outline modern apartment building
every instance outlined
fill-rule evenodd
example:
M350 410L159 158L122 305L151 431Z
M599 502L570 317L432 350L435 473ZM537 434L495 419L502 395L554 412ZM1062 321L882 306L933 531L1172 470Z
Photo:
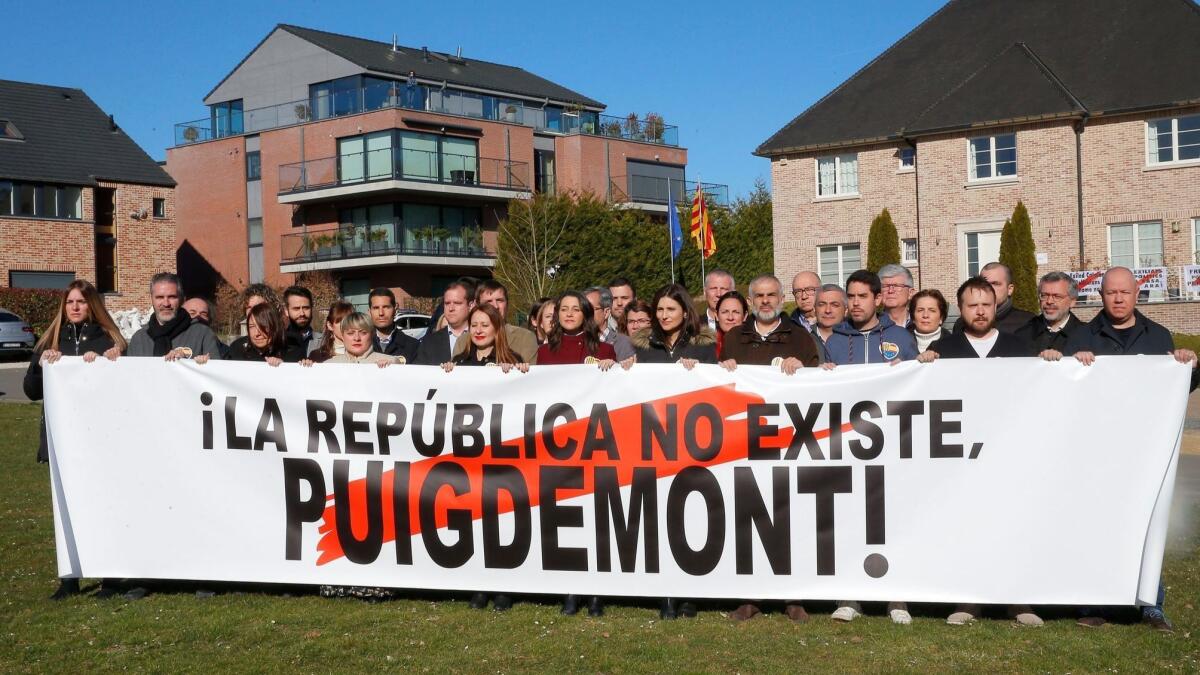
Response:
M174 180L80 89L0 80L0 286L19 288L63 288L77 277L93 282L103 294L110 311L146 306L149 280L155 272L174 270L175 217L173 199Z
M953 0L762 144L755 152L772 162L776 272L783 277L804 269L816 270L826 282L840 283L865 260L867 233L873 217L887 207L902 237L902 257L923 287L937 287L949 296L961 282L998 256L1000 230L1019 200L1031 213L1040 274L1053 270L1093 272L1117 265L1144 269L1143 312L1176 330L1200 333L1199 281L1192 266L1200 261L1200 75L1194 46L1200 43L1200 7L1191 0ZM1078 312L1089 318L1095 308Z
M605 104L517 67L487 62L461 53L446 53L279 24L203 99L210 112L205 119L176 125L175 146L168 150L167 170L178 182L178 265L189 286L209 291L222 279L237 286L252 282L289 283L297 272L328 269L339 279L344 296L361 303L371 287L388 286L402 299L438 295L447 282L465 274L486 277L494 265L498 223L505 217L509 200L530 198L535 192L565 190L585 192L652 213L665 213L669 188L680 203L696 186L686 178L687 150L679 145L678 130L657 115L615 117L604 114ZM706 192L727 203L727 186L705 184Z

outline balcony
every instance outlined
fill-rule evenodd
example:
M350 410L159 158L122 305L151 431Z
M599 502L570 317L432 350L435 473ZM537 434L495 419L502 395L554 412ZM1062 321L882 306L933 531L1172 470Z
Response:
M632 174L627 176L617 176L610 181L610 201L640 210L657 213L666 213L668 201L668 190L672 195L677 206L691 206L697 189L697 181L677 181L659 177ZM702 182L698 184L702 189L707 202L711 205L729 207L729 190L727 185Z
M496 253L484 245L482 229L475 225L451 229L438 225L407 226L401 223L385 223L373 225L352 225L309 233L288 233L281 236L281 271L286 273L324 269L361 268L401 264L446 267L477 268L494 266Z
M470 118L514 123L532 127L537 131L564 135L585 134L678 147L679 141L678 126L666 124L658 115L617 117L577 108L543 105L447 89L443 91L421 85L409 86L401 81L384 85L374 84L354 89L315 94L309 98L251 110L229 109L202 119L176 124L174 128L174 144L178 146L252 133L341 116L387 109L407 109Z
M312 203L354 196L399 192L437 194L484 200L526 199L531 197L529 164L523 162L395 147L377 149L281 165L278 174L279 203Z

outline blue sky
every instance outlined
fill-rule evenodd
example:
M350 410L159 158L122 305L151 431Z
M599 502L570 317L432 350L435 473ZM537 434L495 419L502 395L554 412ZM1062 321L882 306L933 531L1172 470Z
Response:
M689 178L730 185L731 195L747 194L758 177L769 182L769 161L750 155L757 145L944 4L941 0L844 0L840 2L590 2L586 3L450 2L333 3L311 0L220 2L109 2L58 0L51 2L12 2L5 9L5 38L0 43L0 78L81 87L155 159L163 159L172 139L173 124L206 116L201 99L279 22L387 41L396 33L401 44L451 52L462 46L464 56L517 65L606 103L610 114L658 112L680 128L681 143L689 149Z

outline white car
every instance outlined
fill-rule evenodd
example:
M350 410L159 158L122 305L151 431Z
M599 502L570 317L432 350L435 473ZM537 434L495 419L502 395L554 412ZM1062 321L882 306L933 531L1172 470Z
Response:
M395 317L395 323L396 327L409 336L419 340L424 337L430 326L431 317L429 315L410 310L399 310Z

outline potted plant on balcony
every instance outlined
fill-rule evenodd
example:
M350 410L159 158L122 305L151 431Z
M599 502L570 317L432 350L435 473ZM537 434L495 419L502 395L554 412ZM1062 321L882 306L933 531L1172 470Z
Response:
M388 229L384 226L371 228L368 239L371 243L372 250L381 250L385 249L389 234Z
M441 226L432 226L431 237L435 245L434 249L439 252L445 252L447 245L447 240L450 235L450 231L446 228Z
M629 138L640 139L642 131L641 123L636 113L631 112L626 117L624 123L625 130Z
M417 251L429 251L431 247L429 243L433 240L436 228L430 225L413 228L413 236L417 244Z
M645 116L643 128L646 140L656 143L660 143L663 137L665 126L663 117L657 113L651 112Z
M564 107L562 114L567 116L578 117L581 115L582 109L582 105L578 103L571 103Z
M483 235L482 228L477 225L462 228L461 232L462 246L465 251L469 253L482 253L483 247Z
M309 120L309 108L307 104L302 103L295 105L294 112L296 117L299 122L305 122Z
M195 142L199 136L199 132L197 128L193 126L187 126L184 130L182 135L185 141L189 143Z
M622 126L620 122L614 119L602 125L602 131L603 135L620 138L622 134Z
M504 112L504 117L505 121L512 122L516 122L517 107L513 104L510 103L505 105Z

